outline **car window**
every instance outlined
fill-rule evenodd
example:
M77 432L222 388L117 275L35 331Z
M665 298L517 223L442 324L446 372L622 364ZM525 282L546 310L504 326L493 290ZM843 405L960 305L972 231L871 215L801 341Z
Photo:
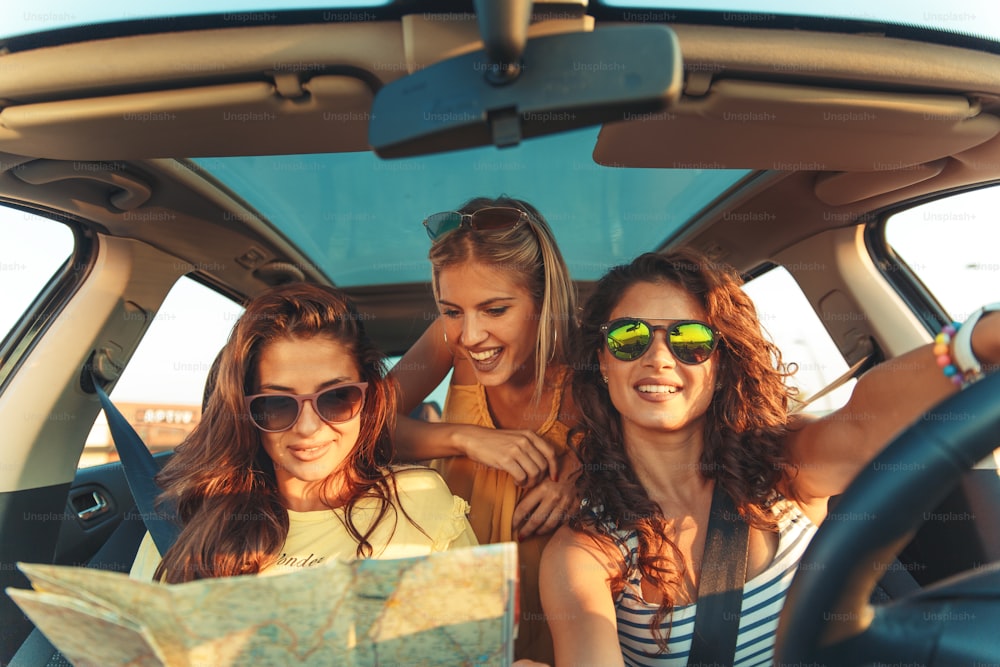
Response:
M215 357L226 341L233 326L243 310L238 303L185 276L173 287L155 316L141 342L111 394L111 399L153 453L172 449L188 435L200 419L204 384ZM118 459L103 411L97 418L88 438L79 466L84 467L106 463Z
M74 248L74 237L72 232L65 224L26 211L0 206L0 302L0 340L6 339L34 300L70 257Z
M799 390L798 398L807 400L846 372L849 367L814 310L789 272L779 266L746 283L744 290L754 301L765 333L781 350L783 363L795 363L798 368L788 382ZM855 380L851 379L840 387L810 404L805 411L812 413L821 414L840 408L849 399Z
M922 204L893 215L887 221L885 229L886 241L934 297L952 319L962 321L981 305L1000 300L1000 229L996 215L1000 202L1000 185L953 195Z
M995 212L1000 204L1000 185L956 194L921 204L893 215L885 223L885 241L922 283L951 319L960 323L982 305L1000 301L1000 231ZM977 466L1000 470L1000 448Z

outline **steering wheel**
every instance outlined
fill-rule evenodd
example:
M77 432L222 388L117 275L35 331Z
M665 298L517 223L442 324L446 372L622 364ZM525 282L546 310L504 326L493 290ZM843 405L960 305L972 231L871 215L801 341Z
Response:
M779 621L775 650L775 665L845 665L882 663L932 665L1000 664L1000 562L965 572L886 605L870 606L869 597L883 573L929 513L947 496L961 475L1000 445L1000 373L995 373L941 402L897 437L848 487L807 548L788 594Z

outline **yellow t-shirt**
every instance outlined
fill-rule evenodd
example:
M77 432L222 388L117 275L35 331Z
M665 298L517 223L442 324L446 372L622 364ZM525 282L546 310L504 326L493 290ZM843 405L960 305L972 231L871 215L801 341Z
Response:
M478 542L467 518L469 507L465 500L453 495L439 475L431 469L415 466L401 466L392 468L396 483L399 504L424 532L417 528L400 513L388 512L368 539L374 550L372 558L385 559L412 557L459 547L476 546ZM289 532L276 563L260 572L267 575L295 571L303 567L311 567L332 559L350 560L356 558L357 544L344 525L344 509L338 509L306 512L289 511ZM130 572L130 577L148 581L152 579L161 558L148 532L142 542ZM377 513L377 501L363 500L355 506L354 523L363 534Z

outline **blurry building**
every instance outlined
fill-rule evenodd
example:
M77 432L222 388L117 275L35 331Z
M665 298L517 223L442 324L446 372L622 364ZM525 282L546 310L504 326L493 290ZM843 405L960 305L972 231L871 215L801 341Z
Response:
M201 410L199 405L136 403L121 402L115 404L149 449L154 453L174 448L187 437L200 420ZM105 415L102 410L89 435L79 466L86 467L118 460Z

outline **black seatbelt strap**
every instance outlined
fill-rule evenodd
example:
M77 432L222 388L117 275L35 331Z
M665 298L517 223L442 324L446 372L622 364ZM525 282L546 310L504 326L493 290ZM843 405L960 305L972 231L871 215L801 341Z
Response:
M127 482L144 523L161 555L165 553L175 541L180 531L173 512L158 510L154 501L161 492L154 479L160 468L146 446L130 424L114 405L100 385L97 377L91 372L90 379L106 414L109 428L125 474Z
M734 662L744 586L746 580L749 526L740 515L729 495L716 483L714 489L701 568L693 636L687 665L730 665Z

